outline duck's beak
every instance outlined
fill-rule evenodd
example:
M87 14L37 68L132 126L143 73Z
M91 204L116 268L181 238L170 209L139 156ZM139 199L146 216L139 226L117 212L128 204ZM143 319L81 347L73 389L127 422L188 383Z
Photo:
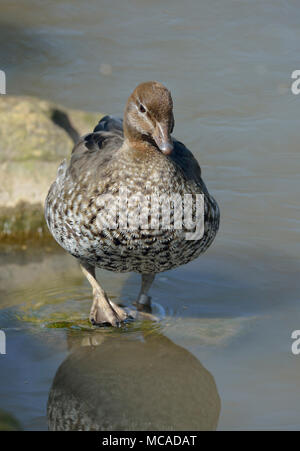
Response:
M170 137L169 127L158 122L157 122L153 136L153 140L154 139L156 144L161 151L162 152L166 155L170 155L173 149L173 144L171 136Z

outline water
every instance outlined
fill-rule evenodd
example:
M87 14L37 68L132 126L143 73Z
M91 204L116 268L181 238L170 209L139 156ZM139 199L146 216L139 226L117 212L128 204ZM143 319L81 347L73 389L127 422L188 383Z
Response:
M222 404L217 429L299 429L299 358L291 353L291 332L300 327L299 310L299 161L298 140L300 97L291 93L291 73L297 69L300 37L298 4L292 1L193 1L89 1L88 6L76 0L48 1L28 0L21 8L19 2L2 0L0 30L1 41L0 68L6 71L8 94L29 94L49 99L75 108L121 114L128 95L138 82L153 79L163 82L172 90L175 107L175 135L193 151L201 164L205 181L220 205L222 216L220 232L212 248L201 258L186 266L159 276L152 291L161 321L147 326L164 337L194 355L215 381ZM68 345L70 329L85 335L91 292L72 258L62 253L41 250L1 254L0 327L7 332L8 354L1 357L0 390L1 407L14 414L25 429L46 428L46 404L54 375L69 353ZM109 293L129 304L138 292L139 278L135 275L114 275L100 272L99 276ZM138 322L123 333L138 341L145 328L144 322Z

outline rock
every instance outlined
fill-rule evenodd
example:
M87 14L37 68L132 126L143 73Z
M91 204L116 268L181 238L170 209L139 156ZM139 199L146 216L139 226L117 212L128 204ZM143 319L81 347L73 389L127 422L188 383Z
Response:
M47 101L29 97L6 96L0 96L0 238L1 242L6 241L22 241L27 238L42 239L49 237L43 214L43 204L50 185L55 178L58 165L65 157L69 157L74 144L81 135L92 130L103 114L86 112L68 109Z

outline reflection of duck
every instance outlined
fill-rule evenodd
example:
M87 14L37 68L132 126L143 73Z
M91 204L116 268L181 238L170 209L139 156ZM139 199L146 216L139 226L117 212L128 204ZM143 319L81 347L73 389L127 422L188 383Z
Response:
M213 377L187 349L176 345L164 336L152 333L144 336L131 334L127 335L110 336L97 346L72 346L72 352L58 369L49 395L48 406L48 422L50 430L212 430L216 429L220 408L220 401ZM103 334L95 333L87 335L84 341L88 340L94 344L98 338L102 339Z
M219 210L216 202L208 192L202 179L200 167L190 151L181 143L171 137L174 125L172 95L161 83L147 82L138 86L128 100L124 116L124 122L108 117L103 118L93 132L83 137L73 150L70 164L63 163L59 169L57 178L50 188L45 205L45 216L51 233L61 246L80 260L84 272L93 288L94 300L90 316L92 322L98 324L109 323L115 326L126 318L126 312L110 300L95 278L95 266L118 272L134 271L142 274L142 287L137 303L139 308L150 307L149 289L153 281L155 274L189 262L205 251L214 239L219 225ZM191 231L186 215L182 224L182 204L186 195L204 194L204 207L199 207L196 214L196 202L193 202L193 218L201 222L199 209L204 215L204 234L192 239L186 239L186 233ZM162 226L162 212L153 218L160 223L157 228L152 222L150 200L152 195L164 196L170 204L171 214L166 218L168 225ZM112 205L117 205L121 188L136 206L123 203L116 212ZM124 223L124 214L134 220L138 215L142 225ZM137 197L147 199L147 204L137 214ZM114 199L106 210L104 199L108 196ZM160 205L165 213L164 205L160 199ZM177 201L178 209L173 204Z

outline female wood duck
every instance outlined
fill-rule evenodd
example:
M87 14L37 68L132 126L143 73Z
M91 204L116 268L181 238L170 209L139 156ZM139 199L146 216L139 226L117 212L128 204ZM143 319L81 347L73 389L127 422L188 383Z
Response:
M74 148L69 163L64 162L60 165L56 179L50 188L45 205L45 216L50 232L61 246L79 260L83 271L93 288L93 302L90 314L91 324L119 326L128 316L125 310L111 301L96 279L95 272L96 267L118 272L139 272L142 276L141 290L136 303L138 310L151 310L151 299L148 292L156 273L171 269L195 259L209 247L216 235L219 225L219 208L213 197L209 194L201 176L201 169L191 152L181 143L171 136L174 127L173 104L169 90L160 83L152 81L140 84L129 97L124 114L124 121L108 116L103 117L92 133L83 136ZM162 202L161 195L174 199L174 194L181 199L187 194L194 200L199 193L202 197L203 234L196 239L187 239L187 233L192 231L184 216L181 228L178 222L184 215L177 202L170 202L169 211ZM152 199L158 199L159 212L153 220ZM163 227L164 213L169 213L169 223ZM198 217L194 210L196 202L192 202L192 218ZM126 201L120 196L121 188L126 195ZM134 222L139 214L140 223Z

